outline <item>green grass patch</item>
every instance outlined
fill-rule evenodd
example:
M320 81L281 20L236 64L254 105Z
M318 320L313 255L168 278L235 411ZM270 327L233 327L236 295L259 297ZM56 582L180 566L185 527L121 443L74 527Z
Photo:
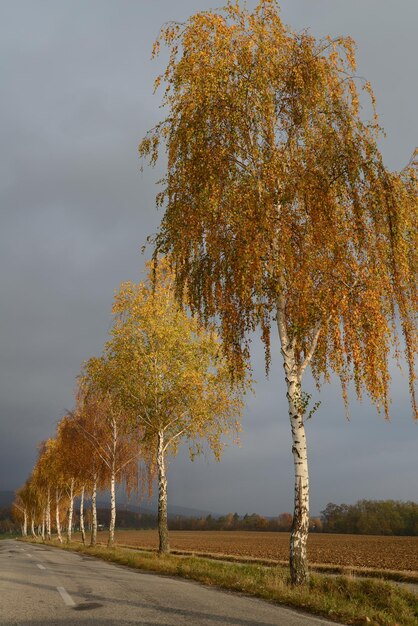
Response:
M100 558L107 561L155 573L172 576L177 576L221 588L240 592L303 610L347 624L378 626L418 626L418 595L385 581L374 579L358 579L348 576L331 576L312 574L308 584L298 587L291 587L287 568L278 566L274 568L256 564L241 564L212 560L199 557L174 555L160 556L154 552L117 547L110 549L103 546L86 547L78 543L60 544L53 540L52 545Z

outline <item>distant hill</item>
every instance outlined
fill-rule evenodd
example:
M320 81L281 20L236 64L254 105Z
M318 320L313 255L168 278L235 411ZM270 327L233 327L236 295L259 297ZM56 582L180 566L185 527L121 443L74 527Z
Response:
M15 492L13 491L8 491L4 490L6 491L0 491L0 508L6 508L10 507L15 499Z
M168 504L168 514L171 518L177 516L191 518L204 518L209 515L218 516L210 511L191 508ZM118 510L125 510L136 513L140 513L150 515L157 515L157 505L151 502L147 502L145 506L132 504L118 499L117 502L117 506ZM97 504L98 508L106 509L111 507L109 500L100 500Z
M210 514L213 516L218 516L210 511L191 508L173 505L169 505L168 512L170 516L174 517L178 516L190 518L199 518L206 517ZM153 515L157 515L157 505L152 502L147 502L145 506L130 503L123 499L117 499L117 508L121 510L126 510L132 512ZM0 508L6 508L10 507L15 499L15 492L10 490L0 490ZM97 504L98 508L106 509L110 507L110 499L100 499Z

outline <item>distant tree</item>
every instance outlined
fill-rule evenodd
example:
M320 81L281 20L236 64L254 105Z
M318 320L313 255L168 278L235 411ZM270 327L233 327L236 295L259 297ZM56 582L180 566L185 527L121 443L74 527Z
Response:
M48 447L50 454L48 468L53 496L55 503L55 525L58 541L62 544L62 535L61 531L63 519L67 512L68 497L67 492L67 478L65 464L62 459L60 451L60 441L56 438L48 439Z
M83 468L80 462L77 449L78 435L71 412L62 418L57 427L57 443L55 452L59 475L69 502L67 520L67 543L71 543L72 535L74 511L74 501L76 496L80 495L83 483Z
M152 474L156 468L158 476L158 521L160 553L169 553L167 517L167 489L166 456L175 454L181 441L187 441L192 457L201 451L205 441L219 460L223 446L222 436L238 431L238 420L243 406L242 397L246 387L246 377L239 378L234 386L230 383L225 360L222 355L220 343L213 332L205 331L198 322L180 309L175 301L172 284L173 280L166 261L161 261L155 276L152 270L148 280L139 284L124 283L116 295L113 309L115 316L111 339L106 347L105 358L112 373L108 378L112 394L117 393L123 408L131 414L132 423L138 425L142 432L141 444L143 453L149 460Z
M378 125L376 118L368 125L359 118L359 97L356 82L354 44L350 38L316 40L308 31L294 32L281 22L276 0L260 0L253 12L231 0L223 10L196 13L183 24L166 24L153 51L157 55L161 40L171 51L167 70L155 83L166 82L164 103L167 116L142 141L139 152L155 164L161 145L167 149L168 167L157 202L167 207L155 242L156 251L170 256L175 273L177 297L203 320L217 319L234 376L241 371L249 352L249 336L260 325L269 367L271 327L277 325L286 382L294 464L294 511L290 550L291 581L295 584L304 583L308 574L306 550L309 521L309 487L305 420L310 416L309 397L302 389L303 375L309 366L318 385L333 372L339 376L345 401L349 380L353 380L358 396L365 390L379 409L389 415L389 354L392 340L398 336L398 319L405 342L414 417L418 417L414 386L414 360L417 350L416 330L418 246L417 178L413 160L402 172L388 172L377 146ZM368 82L363 87L375 100Z
M39 452L38 458L33 470L32 477L38 488L40 493L42 493L42 498L45 505L43 516L46 530L46 538L51 541L51 530L52 526L51 513L51 509L52 491L55 479L52 469L53 467L53 457L55 453L54 440L49 439L40 443L38 448Z
M30 531L33 537L37 537L37 532L36 528L42 523L42 516L43 512L41 494L36 483L33 479L33 475L31 475L26 481L24 486L19 489L19 499L17 502L22 503L24 511L26 511L27 519L30 523Z
M106 431L106 420L103 420L103 414L98 408L99 404L94 395L79 378L75 409L72 413L72 417L77 434L77 454L81 468L81 476L82 488L80 500L80 528L83 543L85 543L84 512L84 498L86 491L91 497L91 532L90 545L95 546L97 542L97 490L106 488L109 483L109 467L103 460L99 453L99 445L106 445L103 431Z
M293 518L292 514L288 512L286 512L279 515L277 520L278 528L279 530L284 531L290 531L292 526Z
M309 530L313 532L322 532L323 528L323 522L321 518L322 517L311 517L310 519Z
M109 528L108 547L113 546L116 520L116 484L132 473L136 475L138 460L140 452L138 434L127 419L126 412L121 404L119 395L112 393L114 374L111 363L103 357L98 359L94 357L87 362L80 378L80 391L78 401L78 410L75 415L74 426L93 448L96 455L95 468L99 459L106 469L109 482L111 501L111 514Z
M21 532L23 537L27 537L28 521L28 503L26 495L25 485L17 490L16 494L15 499L12 505L12 514L13 518L19 522L21 526Z
M404 502L389 500L383 501L361 500L352 505L336 505L330 502L322 513L323 531L328 532L385 535L418 535L418 504L413 502Z
M233 529L235 525L235 521L234 514L230 513L229 513L225 516L225 520L224 525L225 530L231 530Z

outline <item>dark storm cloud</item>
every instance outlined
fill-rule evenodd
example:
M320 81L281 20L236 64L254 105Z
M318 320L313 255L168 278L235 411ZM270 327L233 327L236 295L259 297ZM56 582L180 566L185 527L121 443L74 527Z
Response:
M210 8L212 2L201 0L157 1L62 0L6 1L0 5L0 69L2 80L0 107L1 162L0 167L1 213L0 250L0 489L16 489L31 469L39 440L52 436L58 419L72 406L75 378L84 359L101 351L111 323L112 294L122 280L141 280L145 258L139 252L148 234L156 230L161 215L154 209L155 183L164 169L140 171L136 146L143 135L160 117L160 95L152 96L153 79L161 67L161 61L150 62L151 45L163 21L184 18L197 10ZM292 461L285 403L277 345L273 350L273 365L269 381L265 381L262 346L254 341L256 396L248 401L240 447L229 446L220 465L203 457L191 465L184 450L170 465L170 499L180 505L218 511L258 512L271 514L292 508ZM353 406L353 421L347 423L336 383L323 392L322 406L309 425L313 509L316 513L330 501L352 501L360 497L415 498L417 425L410 421L406 381L394 374L394 421L388 424L377 418L367 403ZM417 87L414 81L415 46L413 38L418 16L415 0L395 4L388 1L299 0L283 2L282 16L297 29L311 25L316 34L352 34L358 41L359 73L372 80L388 138L382 144L386 160L394 169L404 166L417 141L415 114Z

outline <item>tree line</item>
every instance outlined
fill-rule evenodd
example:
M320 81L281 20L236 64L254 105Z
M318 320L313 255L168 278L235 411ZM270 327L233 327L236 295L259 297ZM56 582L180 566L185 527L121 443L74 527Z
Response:
M292 527L293 517L291 513L285 512L276 517L267 517L254 513L241 516L236 513L231 513L216 517L210 514L206 517L192 518L177 516L170 519L169 525L171 530L192 530L253 531L290 532ZM314 517L310 519L309 530L312 532L320 532L322 529L322 520L318 517Z
M188 444L191 458L205 449L211 450L216 459L220 459L226 436L236 437L240 427L239 419L244 405L243 397L252 384L247 374L231 380L221 343L212 328L205 328L194 318L181 309L174 298L173 279L168 263L161 258L157 269L150 263L148 279L138 284L124 283L116 295L113 308L114 320L109 339L100 357L93 357L85 362L78 378L74 408L59 421L54 437L41 443L37 461L29 478L18 491L14 506L15 516L20 519L23 536L32 533L50 541L53 531L62 543L64 528L67 542L71 541L74 522L74 501L79 500L79 525L83 542L87 542L85 526L85 498L91 499L91 546L97 542L97 491L107 489L110 493L109 547L113 545L116 520L116 488L123 484L128 493L135 489L150 492L155 478L157 483L159 547L161 553L169 553L167 502L167 458L176 453L181 442Z
M418 503L389 500L380 501L362 500L352 505L329 503L318 517L310 517L309 532L324 533L403 536L418 536ZM240 515L236 512L220 516L209 515L200 517L190 517L178 515L168 516L168 526L170 530L213 531L254 531L291 532L293 517L291 513L285 512L276 517L266 517L256 513ZM158 527L158 516L150 512L137 512L124 509L117 509L117 527L123 529L153 529ZM0 533L12 533L18 531L18 524L13 520L10 507L0 508ZM97 508L98 528L109 528L111 520L111 511L107 508ZM91 507L85 514L86 527L92 528L92 512ZM73 522L76 528L80 528L80 514L75 512Z
M360 500L356 504L350 505L345 504L337 505L330 502L321 514L324 532L337 533L384 535L403 535L418 536L418 503L389 500L376 501L372 500Z

